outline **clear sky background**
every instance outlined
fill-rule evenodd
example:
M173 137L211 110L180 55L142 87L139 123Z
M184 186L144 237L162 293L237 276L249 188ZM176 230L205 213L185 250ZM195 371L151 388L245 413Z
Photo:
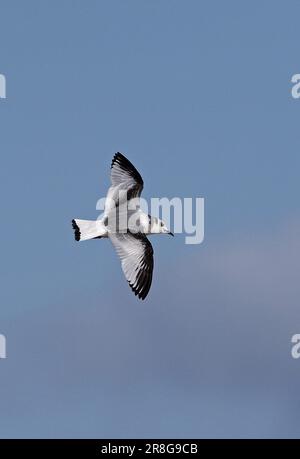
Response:
M180 1L170 0L76 1L0 0L0 71L7 79L7 100L0 100L0 151L1 249L0 332L7 336L7 360L0 360L0 437L300 437L300 361L291 358L291 335L300 333L299 272L300 265L299 156L300 101L291 98L291 76L300 72L299 1ZM146 302L139 302L128 288L115 253L107 240L75 243L70 223L72 217L97 218L96 201L107 192L111 158L116 151L124 152L144 176L144 197L205 197L205 241L199 246L184 245L184 236L152 238L155 254L155 270L152 288Z

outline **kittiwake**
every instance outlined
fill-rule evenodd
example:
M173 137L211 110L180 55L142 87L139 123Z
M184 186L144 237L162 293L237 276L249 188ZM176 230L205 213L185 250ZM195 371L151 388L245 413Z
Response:
M143 180L140 174L133 165L125 156L118 152L114 155L111 165L111 184L106 197L103 216L95 221L73 219L72 224L75 234L75 241L94 239L109 238L120 258L123 272L133 292L141 299L145 299L151 287L154 263L153 248L146 235L155 234L168 234L174 236L161 219L151 216L142 211L139 198L143 189Z

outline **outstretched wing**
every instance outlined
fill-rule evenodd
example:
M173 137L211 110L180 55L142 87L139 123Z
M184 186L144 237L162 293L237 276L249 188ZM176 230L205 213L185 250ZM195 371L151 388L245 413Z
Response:
M141 299L144 300L149 292L151 286L154 262L152 245L145 235L139 233L135 234L127 232L128 233L110 233L109 237L116 250L121 260L122 269L129 284L134 293Z
M122 189L125 189L133 195L129 197L139 197L142 191L143 187L143 181L141 176L133 165L125 156L118 152L114 156L111 166L111 178L112 186L122 186Z
M104 214L107 216L110 212L121 204L128 203L126 202L133 198L139 198L143 188L143 179L139 173L133 165L125 156L118 152L114 156L111 165L111 182L112 184L108 191L105 205Z

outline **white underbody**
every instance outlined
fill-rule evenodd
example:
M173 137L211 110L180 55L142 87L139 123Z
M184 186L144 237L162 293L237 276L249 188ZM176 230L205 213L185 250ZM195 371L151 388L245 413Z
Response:
M139 232L146 235L162 233L159 222L153 221L149 225L149 216L139 209L137 211L129 213L124 223L119 227L120 218L115 218L115 215L109 214L108 216L104 214L102 217L95 221L75 219L76 224L80 229L80 240L87 240L97 238L107 238L110 234L117 233L125 233L129 231L134 233ZM138 222L138 225L135 223Z

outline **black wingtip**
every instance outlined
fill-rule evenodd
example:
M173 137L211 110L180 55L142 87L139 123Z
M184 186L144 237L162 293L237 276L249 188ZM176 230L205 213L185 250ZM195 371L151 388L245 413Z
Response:
M121 169L122 169L127 172L130 176L134 178L135 181L140 184L141 187L143 187L143 180L140 174L134 166L122 153L118 152L114 154L114 156L111 163L111 169L113 168L116 163Z
M125 161L129 162L127 158L121 153L120 152L116 152L113 157L111 164L111 169L114 166L115 162L120 162Z
M76 241L80 241L80 237L81 235L80 230L77 224L76 223L76 222L73 218L72 222L72 226L74 230L75 239Z
M151 284L151 282L149 283L148 284L147 288L142 291L137 288L129 281L128 282L128 283L130 287L133 292L138 298L139 299L143 301L147 296L149 292Z

